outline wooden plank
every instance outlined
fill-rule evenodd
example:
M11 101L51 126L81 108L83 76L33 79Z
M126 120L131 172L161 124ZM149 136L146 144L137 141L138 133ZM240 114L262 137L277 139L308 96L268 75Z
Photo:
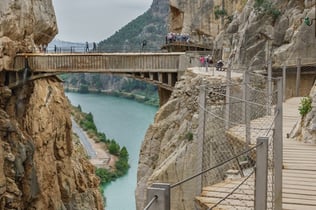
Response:
M289 169L285 169L281 172L285 175L290 175L292 174L300 176L298 175L303 174L316 175L315 172L309 171L305 171L293 170Z
M247 194L241 193L243 194L239 194L235 193L237 194L233 194L229 196L229 199L237 200L241 200L254 201L254 197L252 192L252 194ZM206 192L208 193L203 193L202 196L206 198L223 198L227 196L228 194L229 193L219 192Z
M311 186L307 186L299 185L301 186L295 185L286 185L285 184L284 189L297 189L309 191L315 191L316 194L316 192L315 187Z
M302 195L311 196L315 195L315 191L308 191L304 189L296 189L288 188L284 188L283 190L283 194L293 194Z
M285 198L284 201L284 203L291 204L289 203L293 204L297 204L306 205L315 206L315 210L316 208L316 201L304 199L300 198L301 199L293 198Z
M285 170L286 169L300 170L313 171L316 173L316 166L313 164L301 164L303 165L298 164L294 164L286 163L287 164L283 164Z
M311 178L309 177L295 177L291 176L293 177L283 177L283 183L285 183L289 181L302 184L310 184L314 185L315 184L316 186L316 179L312 177Z
M302 199L307 200L306 204L307 203L308 203L309 200L316 201L316 196L315 194L311 195L302 194L292 193L283 193L283 198Z
M283 203L282 206L283 210L315 210L316 208L315 206L306 204L305 205L293 204Z
M314 187L316 191L316 182L311 182L311 179L310 179L307 181L306 181L299 179L283 179L283 184L287 185L285 186L292 185L306 186ZM312 180L315 181L316 181L316 180Z
M219 208L222 204L223 205L235 207L242 207L253 208L254 204L254 202L252 201L236 200L230 199L226 199L220 203ZM213 207L212 206L220 201L221 201L221 199L211 198L199 197L199 200L205 204L209 207Z

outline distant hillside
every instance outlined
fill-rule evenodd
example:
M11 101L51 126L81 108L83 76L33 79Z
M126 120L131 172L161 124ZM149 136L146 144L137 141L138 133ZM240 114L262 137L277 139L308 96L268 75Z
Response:
M58 52L70 52L72 50L74 52L84 52L85 47L85 43L80 43L65 41L57 39L52 40L48 45L48 52L54 52L55 48L54 50L55 46L56 46ZM92 46L91 47L92 49Z
M155 51L159 50L164 43L167 32L167 23L169 11L169 0L154 0L152 4L150 9L129 23L107 39L100 42L98 46L100 51L105 51L110 52L117 51L124 52L139 51L143 49L145 51ZM142 47L143 40L146 40L146 46Z

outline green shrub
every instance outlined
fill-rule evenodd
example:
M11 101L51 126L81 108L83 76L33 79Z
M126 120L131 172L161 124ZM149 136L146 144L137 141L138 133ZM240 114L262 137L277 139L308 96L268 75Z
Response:
M273 19L274 22L281 14L281 11L277 8L276 7L271 1L272 0L256 0L254 6L256 12L260 14L265 14L270 15Z
M226 10L223 8L222 10L219 6L215 6L214 9L215 19L218 19L223 16L226 16L227 14Z
M306 116L307 113L311 111L312 107L311 104L312 106L312 99L309 97L305 97L301 99L300 105L298 109L299 109L299 112L302 117Z
M106 184L116 179L116 177L113 173L108 170L104 168L97 168L96 171L96 175L100 178L101 182L102 185Z
M193 139L193 133L191 132L187 132L186 137L186 138L188 141L192 141Z
M120 147L119 144L118 144L113 140L109 143L108 147L109 151L110 154L115 155L119 155L120 151Z

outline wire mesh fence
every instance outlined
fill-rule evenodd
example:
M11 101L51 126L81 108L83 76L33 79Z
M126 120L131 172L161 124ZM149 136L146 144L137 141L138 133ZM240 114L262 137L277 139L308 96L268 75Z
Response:
M268 137L269 145L268 161L269 165L268 176L268 196L267 209L273 209L274 195L274 142L274 124L276 117L280 114L275 108L278 101L278 94L281 90L277 84L277 79L266 77L258 74L245 72L243 78L243 82L236 82L227 77L227 84L216 86L206 86L202 87L200 96L205 98L200 99L200 110L203 114L204 120L203 128L204 126L203 143L203 152L202 169L204 170L212 165L216 165L226 160L236 156L237 157L217 168L202 175L202 181L203 189L202 196L207 197L207 201L203 203L209 209L223 208L224 209L254 209L254 204L255 180L254 175L256 163L256 150L254 149L242 155L237 155L256 145L256 140L260 137Z

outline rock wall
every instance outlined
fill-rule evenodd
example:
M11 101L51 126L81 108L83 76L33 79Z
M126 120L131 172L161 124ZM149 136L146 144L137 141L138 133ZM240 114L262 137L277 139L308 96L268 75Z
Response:
M137 187L136 191L137 209L143 209L147 201L146 192L147 187L154 183L167 183L174 184L200 172L202 168L202 156L203 150L199 144L198 135L199 105L199 99L200 87L203 83L206 87L214 86L218 87L222 86L225 81L225 77L212 77L209 75L195 73L191 71L187 71L176 85L168 102L162 106L156 114L154 122L147 131L140 152L137 179ZM194 197L200 193L201 187L201 178L199 177L174 188L171 191L171 209L176 210L190 210L194 209ZM204 164L210 166L209 161Z
M254 69L259 67L261 68L266 66L268 57L272 57L274 64L291 64L295 63L298 57L304 58L307 62L313 59L316 51L315 27L305 25L303 19L306 17L315 18L315 1L311 0L298 1L292 0L266 0L274 3L275 11L279 11L280 15L275 18L271 15L272 10L265 10L261 13L254 9L255 0L213 0L209 1L195 0L170 0L171 13L170 18L170 26L169 30L180 33L189 33L193 42L212 46L216 49L221 49L223 62L235 66L233 68L249 66ZM220 16L217 20L214 11L224 9L228 14L222 19Z
M312 100L312 105L311 103L312 108L311 110L305 117L301 118L301 120L297 125L296 127L294 136L291 136L296 138L296 140L301 141L305 143L312 144L316 144L316 82L310 92L309 96Z
M0 210L42 209L61 210L71 209L84 210L88 209L99 210L103 209L103 200L98 188L99 180L95 175L94 167L85 159L73 153L73 147L69 104L64 94L62 85L57 78L53 77L26 83L22 86L10 90L0 83L0 168ZM5 77L4 69L10 69L14 56L18 52L36 51L39 45L44 45L51 41L57 32L57 25L51 0L36 1L32 0L1 0L0 5L0 79Z

